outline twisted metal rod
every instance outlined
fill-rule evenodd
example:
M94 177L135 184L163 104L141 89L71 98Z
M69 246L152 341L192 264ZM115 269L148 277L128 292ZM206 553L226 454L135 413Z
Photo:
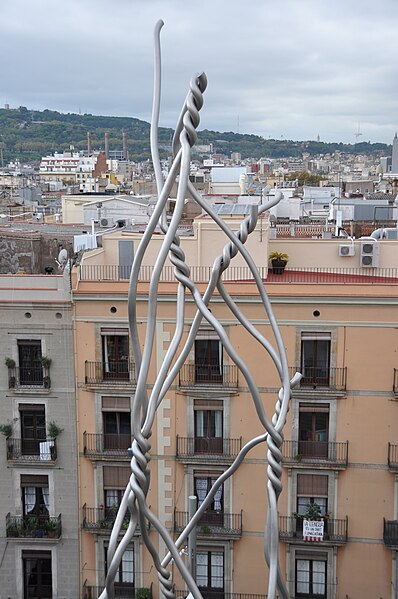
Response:
M201 594L178 550L196 525L222 483L236 471L249 451L258 444L266 441L268 445L268 485L268 511L264 545L265 558L269 566L268 598L275 599L277 589L283 599L289 598L279 567L278 547L277 501L282 489L281 445L283 440L282 430L286 420L292 388L301 379L298 374L290 381L282 338L260 275L252 258L244 246L249 235L255 228L259 215L281 200L281 194L277 194L275 199L252 208L251 214L242 221L238 232L233 232L205 201L189 181L191 149L196 140L196 129L199 124L199 111L203 105L203 93L208 85L204 72L193 77L178 120L172 144L174 161L165 181L160 166L157 135L160 105L161 76L160 32L164 22L160 21L155 26L155 60L154 93L151 127L151 148L159 199L138 248L131 272L128 300L129 325L138 377L133 407L132 473L121 503L112 532L108 552L109 566L105 588L99 599L114 599L114 580L124 552L131 541L138 523L141 529L142 538L152 557L163 593L167 599L174 599L171 576L167 566L174 561L194 598L201 599ZM156 411L193 346L196 334L204 318L217 332L226 352L237 365L246 380L259 419L264 428L264 433L245 444L229 468L216 480L201 506L175 542L146 502L150 479L150 439ZM202 296L191 277L177 232L187 192L205 210L229 239L221 255L215 258L208 284ZM281 386L272 419L267 418L254 377L231 343L223 326L207 308L216 288L235 317L256 341L267 351L275 365L281 381ZM157 310L157 294L161 274L167 255L173 265L178 283L176 309L176 327L149 398L147 394L148 375L154 345ZM248 320L228 293L222 281L222 275L239 251L252 273L276 342L276 349ZM148 314L144 348L142 354L138 336L136 299L139 270L153 233L158 224L165 235L154 266L148 294ZM187 338L178 356L177 351L183 336L185 321L185 297L188 290L197 306ZM146 522L150 523L163 539L168 550L167 555L161 560L147 533ZM171 221L167 223L165 206L172 186L179 173L179 182L175 208ZM130 515L129 527L118 544L118 539L127 510Z

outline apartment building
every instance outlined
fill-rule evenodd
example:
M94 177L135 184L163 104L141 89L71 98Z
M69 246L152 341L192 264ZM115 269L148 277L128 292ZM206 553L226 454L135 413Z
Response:
M283 437L283 487L279 507L281 565L292 598L348 599L398 596L398 572L396 554L398 547L398 435L396 427L398 392L397 334L398 272L394 267L397 241L380 242L375 264L363 260L365 248L360 240L353 242L353 251L341 254L339 239L268 240L269 222L265 218L252 234L247 244L259 267L281 328L291 371L304 374L299 387L295 389ZM107 548L115 514L130 473L127 449L131 442L131 418L136 376L128 332L127 301L129 268L119 262L129 244L133 256L141 236L121 230L103 236L102 247L86 254L72 275L73 315L76 344L77 408L80 482L81 562L82 597L96 597L103 587L107 568ZM203 321L188 358L158 410L151 442L151 483L148 502L175 538L187 523L188 497L194 493L200 505L214 480L230 465L244 443L262 431L244 377L231 361L215 331ZM263 535L267 506L266 483L266 447L259 446L249 453L235 475L221 487L197 528L197 583L206 599L255 597L265 599L268 573L263 556ZM254 348L252 340L237 322L217 294L209 305L256 379L269 417L273 414L279 381L269 356ZM156 572L138 532L125 554L116 579L117 597L160 597ZM203 293L212 263L226 241L208 218L196 219L192 236L181 239L193 277ZM158 316L151 372L153 382L175 328L176 283L167 264L158 293ZM225 284L240 308L266 337L272 340L270 326L249 274L239 256ZM162 237L155 235L142 268L137 297L139 333L144 340L152 268ZM268 274L267 260L270 250L286 251L290 257L287 270L281 274ZM177 570L172 566L177 597L185 597L187 592ZM194 304L188 298L183 343L194 317ZM152 529L149 536L162 555L166 550ZM238 216L225 215L234 229Z
M68 599L76 599L79 595L76 573L79 567L77 500L76 420L71 309L69 276L65 275L0 275L0 324L1 332L0 383L1 387L0 418L2 436L0 440L0 596L6 598L31 599L58 597Z

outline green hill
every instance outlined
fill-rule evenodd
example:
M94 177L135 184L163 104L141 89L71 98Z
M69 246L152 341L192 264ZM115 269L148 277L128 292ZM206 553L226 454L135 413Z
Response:
M21 106L17 109L0 109L0 142L3 149L4 164L11 160L19 159L23 162L38 161L42 156L56 151L60 152L72 145L78 150L87 149L87 131L91 132L93 150L103 149L105 131L109 134L109 149L122 149L122 128L126 131L130 159L138 161L150 159L149 133L150 124L135 118L72 114L65 114L50 110L34 111ZM243 158L252 157L256 158L265 157L275 158L292 156L299 157L304 151L313 155L323 153L331 153L337 150L344 153L357 153L385 155L391 155L391 147L385 144L362 142L355 145L336 143L327 143L312 141L300 141L265 139L260 136L205 130L198 132L198 144L213 144L213 151L229 155L233 152L240 152ZM162 156L167 157L173 129L159 128L159 142Z

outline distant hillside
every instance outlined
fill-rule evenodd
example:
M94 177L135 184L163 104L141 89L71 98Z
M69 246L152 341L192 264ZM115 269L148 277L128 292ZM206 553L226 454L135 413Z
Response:
M51 110L37 111L29 110L23 106L16 109L0 109L0 142L3 148L3 157L4 163L17 158L24 162L39 160L43 155L68 149L71 144L78 150L87 149L87 131L91 132L93 150L104 149L104 133L109 132L109 148L113 149L122 149L122 128L126 131L130 159L138 161L150 159L149 133L150 124L135 118L71 114L64 114ZM264 139L260 136L204 130L198 133L198 144L213 144L214 152L229 155L233 152L240 152L243 158L252 157L256 158L265 157L275 158L292 156L299 157L304 151L311 154L330 153L338 150L345 153L357 152L366 154L391 155L391 147L385 144L361 142L355 145L348 144ZM159 128L159 141L162 155L166 158L173 133L173 129Z

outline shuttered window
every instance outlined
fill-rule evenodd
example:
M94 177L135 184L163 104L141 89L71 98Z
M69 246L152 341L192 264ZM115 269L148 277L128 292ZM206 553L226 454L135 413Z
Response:
M297 496L316 497L328 496L328 475L298 474L297 477Z
M104 466L103 471L103 483L104 489L124 489L129 481L131 474L131 467L122 467Z

